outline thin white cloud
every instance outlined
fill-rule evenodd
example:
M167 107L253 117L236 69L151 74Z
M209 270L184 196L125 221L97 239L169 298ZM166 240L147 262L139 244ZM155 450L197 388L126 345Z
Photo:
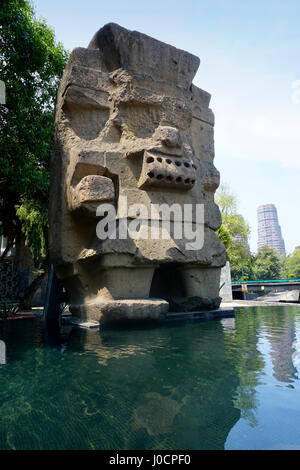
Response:
M215 138L216 144L216 149L221 148L232 156L240 159L255 160L274 160L279 161L286 167L300 168L300 105L297 113L287 115L280 109L271 113L247 113L244 109L244 113L237 111L229 114L225 109L219 109L217 114Z

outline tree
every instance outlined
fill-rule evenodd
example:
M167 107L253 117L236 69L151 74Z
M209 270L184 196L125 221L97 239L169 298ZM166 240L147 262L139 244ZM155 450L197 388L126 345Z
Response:
M280 259L278 253L274 249L267 246L263 246L263 247L259 249L257 254L254 260L253 267L253 276L255 280L261 280L276 279L280 278L281 268Z
M220 209L223 219L225 219L231 214L232 214L236 213L237 209L237 201L235 196L231 193L230 192L229 186L227 184L223 183L219 188L217 193L216 196L216 201Z
M37 20L31 3L27 0L1 0L0 7L0 79L4 81L6 86L6 104L0 106L0 218L2 233L8 240L8 246L24 237L38 266L47 258L47 216L49 177L49 162L51 142L52 115L59 81L65 67L68 56L61 43L56 43L54 33L44 20Z
M248 240L250 232L250 228L241 214L237 213L237 204L236 197L230 193L228 186L223 184L219 189L216 196L216 202L219 206L221 212L223 225L222 225L218 232L220 239L224 244L226 248L231 267L231 275L233 280L247 280L251 278L252 270L252 257L249 249Z
M292 254L287 257L284 264L283 273L283 277L286 278L295 278L299 279L300 277L300 246L297 246Z
M221 225L221 226L217 231L218 237L219 235L220 240L225 246L226 250L227 249L229 248L231 243L232 243L232 238L227 228L223 225Z

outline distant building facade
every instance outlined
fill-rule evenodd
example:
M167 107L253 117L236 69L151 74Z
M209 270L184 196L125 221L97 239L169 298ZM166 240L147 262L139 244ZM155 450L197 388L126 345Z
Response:
M280 226L278 220L277 210L275 204L265 204L259 206L257 210L258 220L258 249L264 246L267 246L274 249L280 253L285 253L285 244L282 235Z

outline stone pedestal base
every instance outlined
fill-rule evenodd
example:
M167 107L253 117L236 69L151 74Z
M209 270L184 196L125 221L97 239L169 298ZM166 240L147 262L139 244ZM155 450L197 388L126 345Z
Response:
M131 299L127 300L118 300L96 301L80 305L70 305L70 311L74 316L83 320L107 322L122 321L128 321L151 320L158 319L160 315L169 311L169 305L167 301L162 299L143 299L135 300Z
M204 297L195 296L191 297L172 297L168 299L170 308L170 312L190 312L207 311L216 310L219 308L221 301L221 297Z

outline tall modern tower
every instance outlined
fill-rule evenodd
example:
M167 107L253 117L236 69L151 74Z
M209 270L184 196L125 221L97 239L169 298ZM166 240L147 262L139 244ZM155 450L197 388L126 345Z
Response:
M258 218L258 249L266 245L267 246L273 248L278 252L281 253L285 252L285 246L284 241L282 237L281 230L278 220L277 210L274 204L265 204L259 206L257 210Z

